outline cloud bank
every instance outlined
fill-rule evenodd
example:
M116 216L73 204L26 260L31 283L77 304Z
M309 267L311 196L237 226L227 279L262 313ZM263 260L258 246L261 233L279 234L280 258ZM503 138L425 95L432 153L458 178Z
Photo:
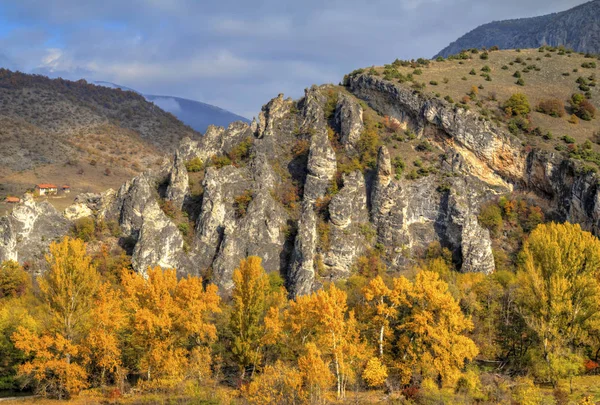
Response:
M579 0L539 0L498 2L494 0L383 0L275 1L223 0L216 2L189 0L89 0L20 0L0 4L0 65L13 69L73 79L103 80L134 88L145 94L162 94L193 99L216 105L250 118L258 113L262 105L280 92L296 98L313 83L339 82L344 74L359 67L388 63L396 58L408 59L431 56L461 35L481 24L495 20L540 15L564 10L584 2Z

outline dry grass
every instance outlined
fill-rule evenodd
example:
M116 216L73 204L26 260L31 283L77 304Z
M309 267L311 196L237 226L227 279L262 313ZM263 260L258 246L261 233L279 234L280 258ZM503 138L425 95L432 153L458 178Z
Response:
M567 114L561 118L556 118L534 111L530 115L532 126L541 128L543 132L551 131L554 139L546 142L541 137L525 136L524 143L550 150L563 143L559 138L564 135L572 136L580 144L591 138L595 131L600 129L599 121L600 115L592 121L580 120L577 126L568 122L569 117L568 100L573 93L583 93L578 87L576 80L581 76L586 78L593 74L599 75L598 68L581 68L582 63L595 62L600 65L596 59L591 59L575 53L561 55L557 52L539 52L537 48L518 51L512 50L490 52L487 60L480 59L480 54L471 54L472 59L462 60L445 60L441 62L433 61L426 67L419 67L421 74L414 74L415 68L409 66L396 68L404 75L412 74L416 82L425 84L423 93L442 98L449 96L458 104L475 86L479 94L477 99L467 102L472 111L482 111L486 109L494 115L502 118L503 112L501 108L502 103L515 93L523 93L528 97L533 111L541 100L555 98L564 102ZM596 108L600 108L600 87L591 87L592 101ZM516 85L517 78L512 75L519 70L526 86ZM483 66L489 66L491 81L485 81ZM526 74L522 70L533 65L538 69L530 69ZM376 71L383 74L383 67L377 67ZM412 86L412 82L404 82L404 86ZM516 62L517 57L521 59L521 63ZM492 100L494 93L497 100ZM509 69L501 69L505 65ZM471 71L477 73L472 76Z

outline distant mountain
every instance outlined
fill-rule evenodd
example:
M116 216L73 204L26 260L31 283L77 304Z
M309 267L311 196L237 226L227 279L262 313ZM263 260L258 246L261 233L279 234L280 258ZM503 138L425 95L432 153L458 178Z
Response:
M183 122L198 131L204 133L209 124L226 127L232 122L237 121L250 122L248 119L228 111L215 106L197 101L177 97L156 95L149 95L143 94L145 98L164 110L171 113ZM141 93L133 89L113 83L102 81L96 81L95 84L112 88L116 88L141 94Z
M117 171L126 176L158 166L162 157L176 148L183 137L201 139L201 134L183 123L172 114L161 109L137 93L90 84L84 80L72 81L27 74L0 69L0 155L0 187L17 182L13 174L32 172L39 174L41 182L63 181L68 171L78 172L80 168L85 174L78 178L78 182L101 183L96 179L87 179L86 176L94 171L110 169L102 180L113 179ZM54 167L58 173L56 180L44 178L50 173L49 165ZM20 179L25 183L34 183L36 177L32 175L30 179Z
M478 27L455 41L438 53L435 57L456 54L465 49L497 46L501 49L528 48L534 48L545 45L556 46L563 45L576 51L596 54L600 53L600 0L595 0L562 12L538 17L517 19L492 22Z

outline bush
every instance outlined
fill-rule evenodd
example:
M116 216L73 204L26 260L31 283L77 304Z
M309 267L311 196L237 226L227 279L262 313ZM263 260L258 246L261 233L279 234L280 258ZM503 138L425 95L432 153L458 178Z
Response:
M504 103L503 107L507 115L526 115L530 113L531 109L529 102L527 98L524 94L520 93L515 93Z
M393 159L392 164L394 168L395 173L395 177L398 181L400 179L403 172L405 168L405 163L401 157L399 156L398 156Z
M489 72L487 73L491 72L491 68L487 65L483 66L485 67L482 67L481 71L484 72Z
M488 52L484 52L480 55L480 59L484 60L488 60L489 59L489 55Z
M520 78L514 83L520 86L525 86L525 81L521 78Z
M431 85L437 86L438 84L438 82L433 80L428 83Z
M508 70L508 66L506 65L504 65L500 68L503 70Z
M231 165L232 163L231 159L227 156L224 155L220 156L212 156L211 159L211 164L217 168L218 169L219 169L225 166Z
M250 152L252 144L253 139L250 137L248 137L243 140L231 150L228 154L229 158L235 166L246 160L250 157Z
M253 195L251 190L247 190L242 194L234 197L234 205L235 213L237 218L242 218L246 215L248 206L253 199Z
M73 235L78 238L86 242L93 240L95 235L95 225L94 220L90 217L84 217L77 220L73 226Z
M17 297L23 295L30 285L31 281L29 274L15 261L10 260L0 263L0 299L6 297Z
M188 236L190 229L190 228L189 224L184 222L185 223L182 223L178 224L178 228L181 233L186 237Z
M570 136L566 135L565 135L560 138L566 143L569 144L574 144L576 142L574 138Z
M565 114L565 109L562 101L555 98L551 99L541 100L536 109L539 112L549 115L553 117L563 117Z
M199 172L203 170L204 168L204 164L201 158L200 157L196 157L185 163L185 165L188 172Z
M585 95L578 93L572 95L571 99L569 101L574 114L579 118L588 121L595 118L596 112L596 108L586 99Z
M468 73L471 75L477 75L476 71L473 69Z
M159 205L161 209L168 218L174 219L176 215L177 211L172 201L168 200L160 200Z
M528 128L530 123L527 119L521 116L516 116L511 119L508 124L508 128L511 133L515 135L519 134L519 133L527 131Z

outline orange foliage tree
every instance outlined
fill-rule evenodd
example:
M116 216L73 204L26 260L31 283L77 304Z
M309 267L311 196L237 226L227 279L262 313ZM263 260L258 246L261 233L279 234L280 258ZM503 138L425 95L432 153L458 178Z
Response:
M210 318L220 311L217 287L211 284L204 289L201 278L189 277L178 282L175 270L164 270L157 267L148 269L147 278L137 273L124 272L122 276L122 284L124 292L124 306L128 322L127 330L130 345L137 349L133 363L138 372L142 373L146 380L143 385L148 388L154 388L171 386L187 377L189 372L197 376L195 364L190 364L190 358L200 358L206 361L211 361L206 356L206 345L216 340L216 328Z
M99 277L90 257L86 253L86 247L83 241L66 237L60 242L50 244L50 253L46 258L50 269L39 279L40 299L43 306L44 322L42 334L38 334L21 327L13 334L14 346L33 358L19 367L19 374L24 378L34 383L35 390L40 394L61 399L68 398L87 386L87 373L85 369L88 359L84 354L82 343L90 328L94 298L99 288Z

